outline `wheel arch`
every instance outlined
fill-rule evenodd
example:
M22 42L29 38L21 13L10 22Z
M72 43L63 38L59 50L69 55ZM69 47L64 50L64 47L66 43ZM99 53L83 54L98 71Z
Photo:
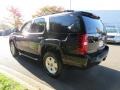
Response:
M44 54L47 52L51 52L55 53L59 55L61 60L63 61L62 58L63 54L62 51L59 46L55 45L51 45L47 44L49 45L45 45L41 48L41 52L40 53L43 59Z

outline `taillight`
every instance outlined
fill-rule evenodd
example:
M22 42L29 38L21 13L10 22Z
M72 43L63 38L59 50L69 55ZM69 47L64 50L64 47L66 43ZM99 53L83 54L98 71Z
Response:
M78 42L76 43L78 43L77 48L76 52L77 50L77 54L86 55L88 50L88 39L86 34L80 35L79 33L77 37L78 37Z

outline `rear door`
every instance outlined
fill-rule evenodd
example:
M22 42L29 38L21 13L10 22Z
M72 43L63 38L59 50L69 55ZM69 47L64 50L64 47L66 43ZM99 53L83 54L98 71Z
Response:
M42 40L43 42L44 37L44 33L46 29L46 23L44 18L40 18L36 19L32 22L30 30L28 33L28 40L29 46L28 44L29 50L30 53L38 55L40 51Z
M100 19L100 18L89 17L87 16L82 16L83 18L84 23L86 32L88 36L88 53L93 53L98 51L99 50L103 49L105 45L106 39L106 33L103 25Z

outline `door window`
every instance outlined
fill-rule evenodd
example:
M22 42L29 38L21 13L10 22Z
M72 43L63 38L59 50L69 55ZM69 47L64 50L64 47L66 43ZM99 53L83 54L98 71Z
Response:
M30 33L39 33L43 32L46 28L46 23L44 19L45 18L41 18L34 20L34 21L31 26Z
M22 33L27 32L30 30L31 22L30 20L29 22L25 23L22 28L22 30L21 28Z

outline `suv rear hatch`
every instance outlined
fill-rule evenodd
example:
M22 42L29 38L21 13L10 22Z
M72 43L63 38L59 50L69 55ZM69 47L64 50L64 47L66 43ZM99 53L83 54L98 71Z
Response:
M74 14L73 13L73 17L75 14L75 21L74 19L73 24L70 25L71 28L68 30L70 31L67 36L67 39L63 40L66 42L64 43L66 47L64 48L64 52L71 54L79 55L83 55L84 56L88 54L93 54L99 51L102 51L105 46L106 38L106 33L104 29L103 23L101 22L100 18L90 13L84 12L78 12ZM69 28L69 26L67 27Z
M106 37L106 33L104 31L104 27L99 17L93 15L91 16L92 15L88 16L84 15L82 16L84 23L85 29L88 41L88 49L87 53L89 54L90 53L94 53L101 50L105 47Z

